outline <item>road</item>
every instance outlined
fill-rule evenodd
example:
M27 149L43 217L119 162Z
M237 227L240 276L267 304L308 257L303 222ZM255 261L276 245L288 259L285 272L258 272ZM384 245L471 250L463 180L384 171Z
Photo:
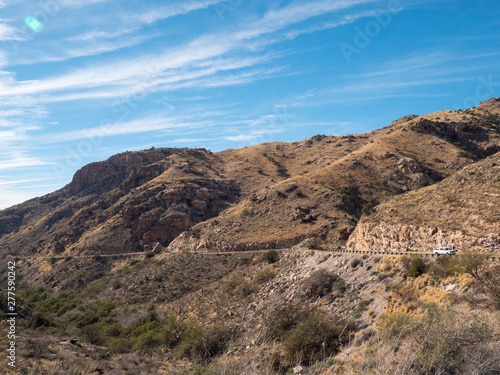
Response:
M386 256L394 256L417 255L424 257L435 257L433 253L427 252L394 252L372 251L361 251L349 250L344 247L340 249L335 249L329 250L317 249L313 251L318 251L333 253L357 254L361 255L366 254ZM87 258L91 259L96 257L100 257L121 258L119 257L127 258L127 257L140 259L144 258L145 252L135 252L133 253L112 254L92 255L87 255L71 256L71 258ZM230 252L202 252L198 251L188 252L184 252L184 254L193 254L216 255L229 255L251 253L261 253L269 251L269 249L260 249L258 250L232 251ZM500 255L495 254L487 257L487 260L494 261L500 261ZM43 257L43 259L53 259L58 260L68 258L65 256L52 256L50 257ZM285 251L291 249L289 248L274 249L280 251ZM302 249L305 251L312 251L308 249ZM460 254L456 255L460 257Z

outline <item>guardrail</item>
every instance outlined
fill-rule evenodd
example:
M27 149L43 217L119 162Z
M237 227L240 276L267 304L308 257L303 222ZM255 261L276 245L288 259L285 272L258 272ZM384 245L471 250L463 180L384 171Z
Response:
M335 252L355 254L370 254L377 255L392 256L419 255L423 257L428 257L432 258L442 256L447 256L445 255L435 255L434 253L422 252L393 252L375 251L371 251L351 250L344 248L340 249L331 249L326 251ZM500 255L492 255L486 257L486 260L491 261L500 261ZM464 256L458 253L454 256Z

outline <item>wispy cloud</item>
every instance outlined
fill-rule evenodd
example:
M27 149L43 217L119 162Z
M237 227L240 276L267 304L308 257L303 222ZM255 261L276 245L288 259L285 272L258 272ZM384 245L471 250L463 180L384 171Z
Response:
M58 0L59 4L60 4L64 7L79 8L105 2L111 2L115 0Z
M4 89L0 95L17 95L36 94L66 90L80 90L110 86L120 86L119 95L128 89L136 87L138 83L153 85L157 85L157 80L147 80L152 73L147 71L153 69L157 79L161 81L164 74L168 76L172 70L189 67L196 69L204 64L215 66L218 59L229 53L244 52L248 49L247 42L253 42L256 38L273 33L310 18L323 14L349 8L355 5L375 1L373 0L360 0L346 1L314 1L307 4L296 2L282 8L267 12L262 18L252 21L245 27L233 33L215 33L203 35L184 46L180 46L158 54L143 56L123 62L112 61L112 63L102 64L95 70L82 69L66 74L42 80L27 82L20 82ZM197 9L201 9L215 3L215 1L197 1L182 5L178 3L165 7L164 11L160 13L165 17ZM86 94L69 94L61 97L83 99ZM208 74L215 74L218 69L213 69ZM102 93L96 92L96 97L103 97ZM173 79L167 76L166 80ZM206 87L212 86L208 83ZM259 63L258 58L255 63Z
M24 38L21 34L19 30L16 28L7 24L0 22L0 41L14 41L23 40Z
M190 13L194 11L206 9L212 5L227 1L225 0L199 0L195 1L180 1L160 7L156 7L148 11L137 14L128 14L120 16L125 23L147 24L151 24L158 21L173 17Z
M92 128L52 134L40 138L40 142L49 143L65 142L82 139L98 139L102 137L106 137L119 135L139 133L150 132L161 130L180 129L187 129L202 128L210 123L204 121L198 122L194 122L182 121L181 119L163 116L144 118L127 122L116 122L106 125Z

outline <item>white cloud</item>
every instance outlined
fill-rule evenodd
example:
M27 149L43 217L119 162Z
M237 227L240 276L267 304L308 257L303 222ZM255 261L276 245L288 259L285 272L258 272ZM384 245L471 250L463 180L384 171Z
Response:
M112 0L58 0L59 4L64 7L76 8L80 8L82 7L100 3L114 1Z
M17 41L25 39L20 35L20 31L16 28L11 26L4 23L0 23L0 41Z
M186 1L178 2L160 7L155 7L155 8L145 12L137 14L131 14L123 15L122 19L128 23L137 24L151 24L158 21L177 16L187 14L194 11L206 9L212 5L225 1L226 0L199 0L195 1Z
M34 157L26 156L20 153L4 158L0 157L0 170L3 170L13 168L29 167L45 165L50 164L38 158Z
M71 46L59 50L58 54L48 54L44 51L39 51L36 57L30 56L26 58L21 58L14 63L17 65L32 65L36 60L36 63L53 62L60 62L80 57L93 56L111 52L141 44L158 35L142 35L119 40L109 41L94 42L79 46L75 46L73 42L67 43Z
M150 117L126 122L116 122L92 128L59 133L40 137L40 141L45 143L64 142L83 139L90 139L94 140L110 136L148 132L173 129L187 129L202 128L210 123L205 121L201 122L191 122L183 121L179 119L170 117Z
M133 89L137 84L146 82L151 74L150 70L160 77L172 70L189 67L195 69L204 63L213 64L213 60L237 51L245 53L247 42L267 34L272 33L315 16L348 8L354 5L374 1L372 0L362 0L346 1L316 1L306 4L294 3L278 10L273 10L265 14L261 19L250 22L248 26L234 33L217 33L204 35L185 46L180 46L159 54L145 56L121 62L115 61L111 63L103 64L94 70L82 69L66 74L42 80L22 82L4 89L0 95L14 95L37 94L65 90L79 90L109 86L123 86L119 92ZM201 1L188 4L182 9L186 11L196 6L206 6L213 1ZM84 98L85 94L71 94L65 97ZM179 12L181 8L175 8L167 7L170 13ZM152 86L157 85L153 79ZM96 97L102 97L98 92Z

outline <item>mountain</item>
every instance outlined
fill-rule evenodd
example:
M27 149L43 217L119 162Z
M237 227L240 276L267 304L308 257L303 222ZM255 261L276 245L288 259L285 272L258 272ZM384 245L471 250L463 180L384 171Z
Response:
M381 129L368 133L335 137L319 135L300 142L286 143L277 142L215 153L202 149L153 149L116 155L105 161L90 164L78 171L70 184L58 191L13 207L0 211L0 247L3 253L23 256L127 253L149 249L157 242L173 251L194 250L218 251L292 246L307 238L316 238L333 242L347 240L362 216L375 206L405 192L417 190L443 180L465 167L500 151L500 99L493 99L467 111L443 111L421 116L406 116Z

